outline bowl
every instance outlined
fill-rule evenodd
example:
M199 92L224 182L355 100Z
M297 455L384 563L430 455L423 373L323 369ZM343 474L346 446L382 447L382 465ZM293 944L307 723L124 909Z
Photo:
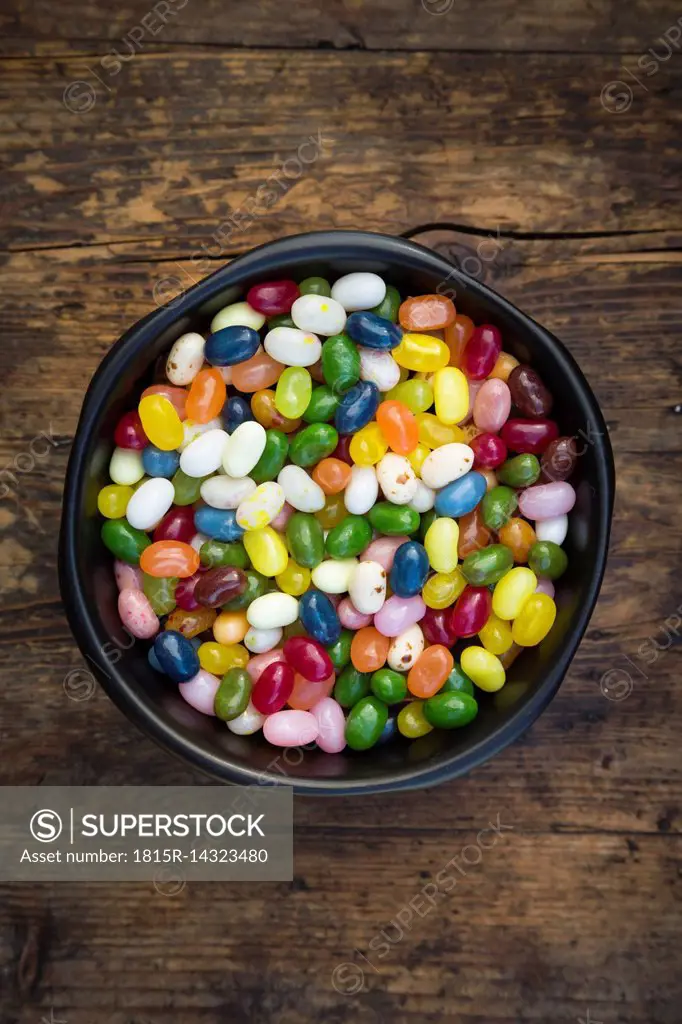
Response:
M216 780L233 784L284 783L303 793L346 795L413 788L433 784L462 775L506 748L530 726L556 694L584 633L596 601L605 568L614 494L614 463L606 425L590 387L570 354L554 336L488 287L462 273L437 254L404 239L363 232L328 231L293 236L260 246L212 274L180 297L141 320L116 343L97 369L85 397L67 469L60 537L59 568L62 598L75 639L105 691L126 715L158 744ZM340 276L354 270L376 271L406 295L440 292L453 298L458 309L478 323L490 322L501 328L505 349L537 369L555 397L554 413L563 434L576 434L580 455L574 479L577 496L565 545L570 567L557 585L557 620L551 632L538 647L525 650L510 667L506 686L496 694L482 694L477 720L463 730L435 731L413 742L397 741L365 751L330 755L314 749L283 751L269 745L261 735L236 737L220 721L201 715L184 702L172 685L148 666L146 642L134 642L119 623L112 557L101 541L97 493L107 482L115 423L151 379L155 362L180 335L194 329L207 334L211 318L221 307L243 298L250 285L277 277Z

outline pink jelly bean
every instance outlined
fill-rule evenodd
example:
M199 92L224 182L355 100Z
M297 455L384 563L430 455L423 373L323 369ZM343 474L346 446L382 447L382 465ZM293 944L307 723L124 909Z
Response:
M404 598L393 594L384 604L374 617L374 626L381 634L387 637L393 637L397 636L422 619L426 612L426 605L420 596Z
M319 733L319 724L315 716L309 712L298 710L283 710L268 716L263 725L263 732L267 741L276 746L285 747L301 746L316 740Z
M276 648L274 649L251 657L246 667L255 684L266 667L276 662L284 662L286 661L282 648Z
M346 747L345 734L345 718L343 710L337 701L330 697L325 697L310 709L318 724L319 730L316 743L326 753L338 753Z
M398 548L410 539L406 536L387 536L378 538L370 543L360 557L360 561L373 561L377 562L384 568L387 573L391 570L396 552ZM359 627L348 627L351 628L361 628Z
M520 492L519 497L519 510L524 517L533 520L539 521L568 513L574 506L576 499L576 492L570 483L561 481L530 487Z
M282 508L276 517L271 521L270 526L277 531L283 532L294 511L293 506L285 502Z
M123 625L129 633L140 639L149 639L157 634L160 627L159 619L155 613L147 596L139 589L128 588L120 591L118 601L118 611Z
M469 392L469 407L466 416L460 421L460 425L466 424L470 422L472 418L475 401L479 391L484 381L468 380Z
M551 598L554 598L555 594L555 586L551 580L542 578L538 582L535 592L547 595Z
M511 393L507 384L499 379L490 379L483 382L476 395L473 407L473 419L477 428L484 432L497 433L501 428L508 418L511 410Z
M120 592L127 589L138 590L142 590L142 572L138 567L127 564L117 559L114 563L114 571L116 583Z
M198 673L185 683L179 684L178 689L185 701L197 710L206 715L215 716L214 705L215 696L221 681L219 678L201 668Z
M364 614L358 611L353 604L349 597L345 597L340 602L337 609L337 613L342 626L345 628L355 630L362 628L371 624L373 616L370 614Z
M325 680L314 682L306 679L300 674L296 672L294 686L287 702L290 708L298 710L308 711L322 699L330 696L336 681L336 675L333 671Z

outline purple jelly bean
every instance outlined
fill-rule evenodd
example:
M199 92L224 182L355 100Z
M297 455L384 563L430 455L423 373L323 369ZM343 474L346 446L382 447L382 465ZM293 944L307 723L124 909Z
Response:
M561 481L529 487L519 493L519 511L526 518L531 520L540 521L570 512L576 502L576 493L571 484Z
M380 610L374 617L374 626L381 634L387 637L396 637L421 620L426 613L426 605L420 596L405 598L394 595L388 599Z

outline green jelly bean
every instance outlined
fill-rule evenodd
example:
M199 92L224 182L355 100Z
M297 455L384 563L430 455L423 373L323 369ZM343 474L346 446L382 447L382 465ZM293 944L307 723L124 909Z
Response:
M211 567L231 565L241 569L246 569L250 563L244 546L241 542L222 542L211 538L200 547L200 559L202 564Z
M537 576L553 580L558 579L566 571L568 564L568 559L564 550L554 542L548 541L538 541L530 547L528 558L528 566Z
M420 517L419 513L405 505L401 506L386 502L379 502L370 509L368 515L372 527L382 534L391 535L411 534L420 527Z
M333 390L335 394L342 395L359 381L361 368L360 355L357 346L345 333L329 337L323 344L321 357L324 380Z
M253 569L249 569L245 573L247 583L246 588L243 593L236 596L222 606L222 610L227 611L238 611L248 607L255 599L264 595L270 589L271 581Z
M286 525L286 537L290 553L295 562L304 567L311 569L318 565L323 560L325 552L325 545L323 528L314 515L301 512L294 512Z
M461 692L473 696L474 694L474 685L470 678L465 674L457 662L453 668L442 687L440 692Z
M366 517L358 515L348 515L341 523L330 531L326 538L326 550L331 557L339 559L353 557L360 554L368 546L372 539L372 528Z
M270 429L266 431L266 443L262 455L249 475L258 484L276 479L286 461L289 449L289 440L286 434L278 430Z
M312 395L309 403L303 415L303 420L309 423L320 423L327 422L332 419L339 403L339 397L326 385L321 385L313 389Z
M438 516L434 508L421 515L421 518L419 530L419 540L423 543L429 528Z
M312 466L332 453L338 445L338 432L331 424L323 423L313 423L298 432L291 442L289 449L289 458L292 463L304 468Z
M496 471L499 482L505 485L518 488L528 487L535 483L540 476L541 468L538 458L532 453L518 455L505 461Z
M375 314L389 320L395 324L398 320L399 308L401 304L401 298L399 292L394 286L388 285L386 290L386 294L382 302L370 311Z
M477 587L488 586L496 583L513 568L514 563L513 554L510 548L501 544L495 544L470 553L466 556L461 565L462 573L470 584Z
M236 718L246 710L250 698L252 687L252 680L250 674L243 668L233 667L227 671L223 677L214 698L214 713L222 721L231 721Z
M339 638L336 643L327 647L326 649L336 672L340 672L343 669L350 663L351 655L351 645L354 634L354 632L347 629L343 629Z
M331 296L331 287L328 281L321 277L312 276L303 280L299 285L299 291L301 295L312 294L324 296L328 297Z
M509 521L518 505L518 499L516 491L506 486L495 486L485 494L481 502L481 511L484 524L490 529L497 531Z
M187 506L195 503L200 497L200 489L202 484L207 477L201 478L189 477L179 468L171 480L174 487L174 504L181 506Z
M138 565L141 554L152 542L146 533L131 526L125 518L106 520L101 529L101 537L107 548L120 560L132 565Z
M312 379L309 372L305 367L290 366L283 370L277 383L275 395L275 407L282 415L292 419L300 418L307 408L312 394Z
M268 330L278 327L286 327L295 328L296 326L293 320L289 314L280 314L269 318L267 322Z
M370 682L371 690L374 695L388 705L396 704L406 699L407 693L407 684L405 676L389 668L382 668L372 674Z
M427 411L433 404L434 398L432 385L427 381L416 378L412 378L398 384L385 395L388 400L396 400L405 404L412 413L416 415Z
M351 708L360 700L368 695L370 691L370 673L360 673L352 664L348 664L341 672L336 681L333 693L335 698L342 707Z
M462 692L449 691L439 693L425 701L423 707L424 716L429 723L435 727L449 729L461 727L471 723L478 713L478 704L474 697Z
M351 709L346 722L345 736L348 747L355 750L367 750L376 744L380 737L388 718L388 708L381 700L374 696L365 696Z
M156 615L160 616L168 614L176 608L175 590L180 578L159 578L143 573L143 591L150 603Z

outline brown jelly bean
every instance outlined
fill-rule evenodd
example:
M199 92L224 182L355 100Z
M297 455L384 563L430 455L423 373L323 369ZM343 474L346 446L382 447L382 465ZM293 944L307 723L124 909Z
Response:
M555 481L565 481L573 474L578 458L578 452L575 437L562 436L551 442L546 449L541 458L541 477L540 482Z
M247 580L243 571L233 566L218 566L207 571L199 579L194 589L194 599L206 608L217 608L243 593L247 585Z
M553 406L553 397L543 383L538 373L530 367L522 364L514 368L509 376L507 383L510 390L513 403L523 416L531 418L540 418L548 416Z

